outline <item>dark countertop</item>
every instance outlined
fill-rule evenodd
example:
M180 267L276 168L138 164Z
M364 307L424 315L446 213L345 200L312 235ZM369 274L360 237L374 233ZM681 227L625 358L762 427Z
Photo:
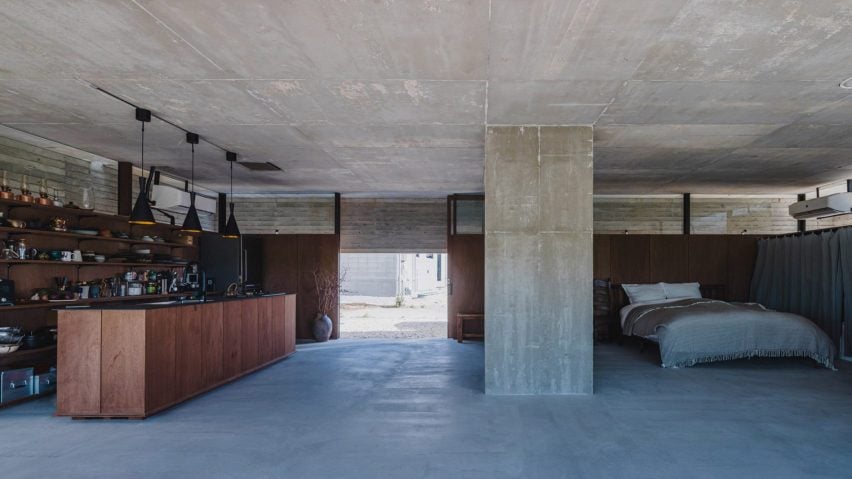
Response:
M139 296L139 302L131 303L114 303L83 305L77 306L71 305L55 309L68 311L79 310L147 310L207 304L255 299L269 297L291 295L295 293L267 293L262 295L252 296L214 297L203 300L181 300L153 299L147 303L144 296Z

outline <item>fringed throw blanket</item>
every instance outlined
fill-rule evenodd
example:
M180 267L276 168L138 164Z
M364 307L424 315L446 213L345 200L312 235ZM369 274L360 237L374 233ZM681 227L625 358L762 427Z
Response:
M624 323L624 334L645 337L655 337L659 343L663 367L686 367L701 363L753 357L804 357L811 358L827 368L834 369L836 349L827 335L811 321L801 316L768 310L759 304L745 303L731 303L707 299L685 299L669 303L638 306L630 312Z

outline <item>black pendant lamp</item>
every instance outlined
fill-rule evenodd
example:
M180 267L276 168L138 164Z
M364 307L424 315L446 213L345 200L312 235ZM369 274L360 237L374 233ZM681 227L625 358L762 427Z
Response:
M227 222L222 234L222 238L236 239L240 237L240 233L234 214L233 191L233 166L237 159L236 153L230 152L226 152L226 158L230 165L230 191L231 201L229 204L230 214Z
M139 178L140 191L129 219L129 224L148 225L154 225L156 222L148 200L148 194L153 178L153 167L146 182L144 174L144 139L145 123L151 122L151 111L140 108L136 108L135 115L137 120L141 122L142 128L141 170L143 175Z
M195 145L199 143L199 136L194 133L186 132L186 141L191 144L192 153L191 168L191 181L190 206L185 218L183 225L180 231L185 234L198 234L202 233L202 228L195 204L196 194L194 190L194 151Z

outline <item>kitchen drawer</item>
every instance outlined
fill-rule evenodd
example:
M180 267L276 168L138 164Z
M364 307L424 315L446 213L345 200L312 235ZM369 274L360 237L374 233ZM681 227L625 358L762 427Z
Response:
M40 394L47 394L55 392L56 390L57 379L55 370L51 370L51 371L34 376L32 383L33 383L33 394L39 395Z
M31 396L33 393L33 368L26 368L22 369L8 370L0 373L0 403L6 403Z

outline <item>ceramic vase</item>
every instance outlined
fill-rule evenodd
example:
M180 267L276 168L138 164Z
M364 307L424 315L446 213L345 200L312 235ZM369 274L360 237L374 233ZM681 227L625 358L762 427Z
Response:
M313 324L312 330L314 337L317 342L324 342L329 340L332 332L332 328L333 328L331 319L326 315L322 313L318 313Z

